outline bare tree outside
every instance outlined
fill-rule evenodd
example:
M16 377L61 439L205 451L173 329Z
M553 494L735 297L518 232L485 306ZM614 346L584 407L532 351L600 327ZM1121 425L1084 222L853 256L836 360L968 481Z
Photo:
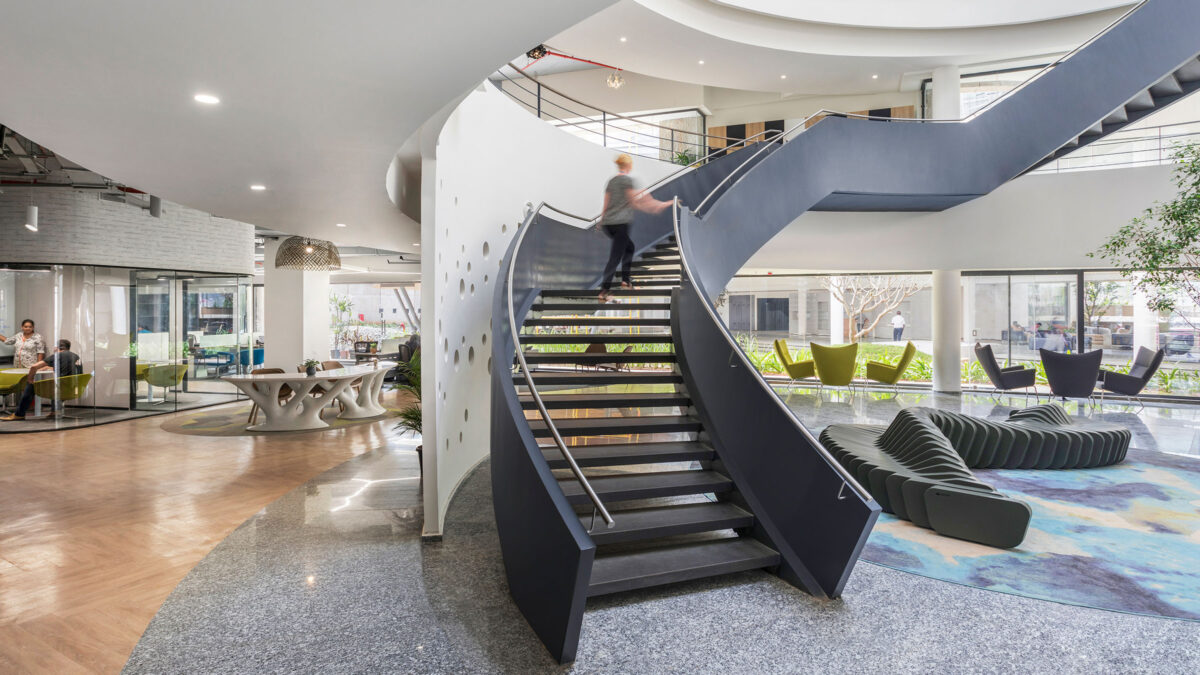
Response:
M845 309L846 314L851 320L850 343L858 342L863 336L871 334L882 319L896 310L904 300L916 294L924 285L920 277L901 275L856 275L828 277L822 279L821 284ZM857 317L863 317L863 321L857 321Z

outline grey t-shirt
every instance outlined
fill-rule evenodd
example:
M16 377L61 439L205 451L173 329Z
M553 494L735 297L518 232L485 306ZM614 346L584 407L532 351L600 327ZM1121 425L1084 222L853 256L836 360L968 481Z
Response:
M608 181L605 190L608 200L608 207L603 214L602 225L627 224L633 220L634 212L633 204L628 200L628 191L634 189L633 179L626 174L618 174Z

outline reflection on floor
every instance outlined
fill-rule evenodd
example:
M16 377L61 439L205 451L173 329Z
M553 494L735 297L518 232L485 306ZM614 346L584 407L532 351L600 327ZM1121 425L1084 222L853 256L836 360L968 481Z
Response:
M0 434L72 429L134 419L178 411L208 407L246 399L234 393L223 392L187 394L182 393L165 398L160 394L155 403L140 399L133 410L67 406L63 415L47 416L50 407L47 402L43 402L43 414L38 417L32 409L24 421L0 422Z
M553 662L508 596L491 505L491 479L486 462L464 482L449 509L443 543L422 545L410 479L416 475L415 457L395 447L354 459L285 496L236 531L193 570L164 604L128 661L128 673L193 672L443 672L555 673L565 670ZM673 672L1047 672L1114 672L1153 669L1159 672L1200 671L1200 625L1079 608L967 588L864 563L857 567L840 601L816 599L760 571L589 600L575 672L646 673Z
M989 418L1004 419L1012 409L1035 404L1034 398L1019 395L992 397L985 393L939 394L928 391L902 391L898 396L889 389L884 391L862 390L852 393L845 389L823 389L793 387L789 393L785 385L775 389L802 421L815 433L833 423L888 424L901 407L924 406ZM1181 404L1149 403L1139 412L1139 406L1107 402L1102 406L1093 406L1075 401L1055 401L1070 414L1122 425L1133 431L1132 448L1200 456L1200 404Z
M171 414L88 428L7 437L0 444L0 673L49 672L117 672L166 596L208 551L252 515L308 479L357 455L399 442L394 420L302 435L209 438L172 434L160 428Z

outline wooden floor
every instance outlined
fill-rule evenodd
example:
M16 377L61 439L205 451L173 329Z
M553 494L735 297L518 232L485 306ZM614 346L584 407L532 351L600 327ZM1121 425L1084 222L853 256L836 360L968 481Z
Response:
M271 436L213 438L172 434L159 428L170 416L166 415L77 430L0 436L0 673L117 673L121 668L147 625L169 593L209 550L256 512L301 483L351 457L382 446L397 435L394 419L331 431Z

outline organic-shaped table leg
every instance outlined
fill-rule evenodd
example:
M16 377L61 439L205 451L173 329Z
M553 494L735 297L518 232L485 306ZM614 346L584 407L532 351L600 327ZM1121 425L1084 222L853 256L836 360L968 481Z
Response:
M247 428L253 431L280 431L321 429L330 426L320 418L321 411L331 398L339 395L350 385L351 379L324 381L317 378L297 378L292 380L249 383L234 382L259 406L264 415L264 422ZM285 384L293 390L293 396L281 404L278 399L280 390Z
M388 370L381 368L364 374L361 379L361 383L356 396L351 389L345 389L338 397L344 408L338 418L349 419L360 419L374 417L385 414L388 410L379 403L379 396Z

